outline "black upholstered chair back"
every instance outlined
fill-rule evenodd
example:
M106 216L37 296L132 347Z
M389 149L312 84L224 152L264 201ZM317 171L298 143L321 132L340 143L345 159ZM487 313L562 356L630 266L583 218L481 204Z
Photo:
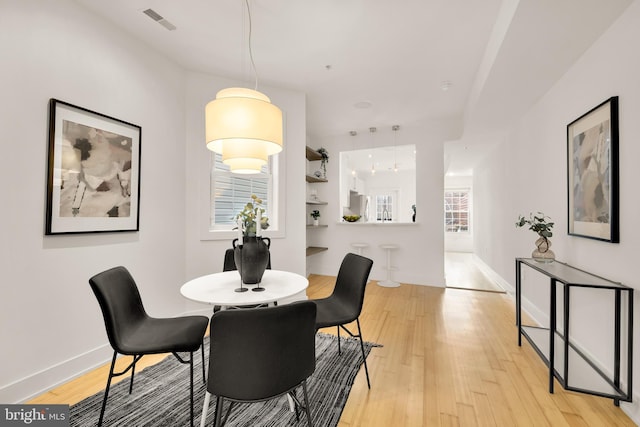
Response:
M343 259L336 280L334 290L330 298L332 300L339 300L341 306L348 318L341 320L344 324L352 321L359 317L363 304L366 286L373 263L371 259L352 253L348 253Z
M223 268L223 271L232 271L237 270L235 263L234 256L234 249L229 248L225 252Z
M133 278L125 267L119 266L107 270L92 277L89 282L101 308L109 341L114 350L122 354L138 354L138 350L131 351L126 342L126 337L129 331L148 317L143 305L139 291Z
M312 301L304 301L275 307L221 311L214 314L210 324L210 346L209 373L207 390L212 394L239 401L260 401L286 393L308 378L315 371L315 329L316 307Z

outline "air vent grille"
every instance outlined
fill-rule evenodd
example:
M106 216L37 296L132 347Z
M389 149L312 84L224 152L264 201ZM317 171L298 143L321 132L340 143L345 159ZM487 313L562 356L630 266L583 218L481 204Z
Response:
M162 16L152 9L147 9L142 12L158 23L170 31L176 30L176 26L172 24L172 23L168 21Z
M143 13L144 13L151 18L156 21L160 21L160 20L164 19L164 18L152 9L148 9L143 11Z

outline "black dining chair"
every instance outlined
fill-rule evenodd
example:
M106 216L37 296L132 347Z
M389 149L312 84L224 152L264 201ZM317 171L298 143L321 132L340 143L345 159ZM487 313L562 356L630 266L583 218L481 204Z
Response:
M223 272L229 271L233 271L237 270L237 268L235 264L234 253L234 249L230 248L226 249L224 259L223 268Z
M299 407L303 407L307 417L308 425L312 425L306 382L315 370L315 333L316 305L309 300L274 307L219 311L211 317L210 338L209 374L201 424L206 420L211 395L216 395L214 426L222 426L221 422L226 422L235 402L257 402L269 400L287 394L295 401L296 416ZM304 406L295 394L294 390L301 386L303 391ZM223 402L229 400L229 407L223 421L222 416Z
M102 424L112 378L122 375L131 370L129 393L132 392L136 363L146 354L172 353L180 363L190 364L190 414L192 427L194 418L193 411L194 392L193 379L193 368L194 352L201 348L203 372L203 382L206 381L204 363L204 349L203 340L209 319L204 316L190 316L171 318L151 318L145 311L138 288L132 276L125 267L119 266L100 273L90 278L89 282L101 308L109 341L114 351L98 423L98 427ZM114 372L115 363L118 354L134 356L132 362L120 372ZM180 356L178 352L187 352L191 355L188 360Z
M332 294L326 298L313 300L317 306L316 329L337 326L339 355L341 353L340 344L340 329L345 330L350 336L359 338L364 364L368 387L370 388L370 382L359 318L363 305L366 285L373 263L371 259L349 252L343 259L337 277L335 286ZM344 326L356 320L358 333L354 334Z

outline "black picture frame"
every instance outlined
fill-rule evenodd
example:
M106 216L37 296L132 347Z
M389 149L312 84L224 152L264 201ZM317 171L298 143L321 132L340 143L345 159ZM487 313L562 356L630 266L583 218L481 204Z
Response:
M121 120L55 99L49 99L49 126L47 192L45 235L106 232L139 231L140 168L141 148L141 127Z
M618 96L613 96L567 125L568 222L568 234L572 235L614 243L619 243L619 154Z

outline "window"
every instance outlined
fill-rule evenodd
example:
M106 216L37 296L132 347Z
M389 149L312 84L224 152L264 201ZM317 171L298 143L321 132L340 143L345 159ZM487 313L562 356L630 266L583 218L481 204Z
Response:
M393 217L393 196L387 194L385 195L376 195L375 199L376 201L376 221L391 221Z
M445 232L470 232L469 221L469 189L461 189L459 190L446 190L444 196L445 220Z
M231 230L236 226L235 217L251 199L253 193L262 200L269 219L270 227L276 223L275 211L272 207L274 198L272 189L275 175L272 171L278 161L271 157L268 163L262 169L260 173L244 175L231 173L229 167L222 162L222 156L217 153L212 153L211 184L211 203L209 229L214 231Z

